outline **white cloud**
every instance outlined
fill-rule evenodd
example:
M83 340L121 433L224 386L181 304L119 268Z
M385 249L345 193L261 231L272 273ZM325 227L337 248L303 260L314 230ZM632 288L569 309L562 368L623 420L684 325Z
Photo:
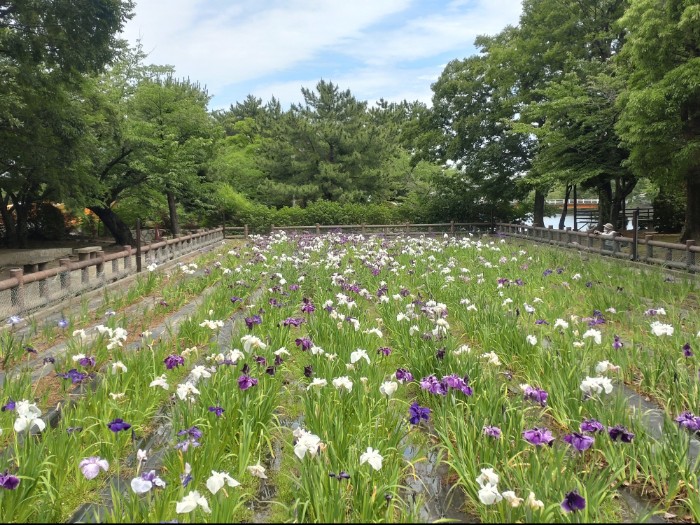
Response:
M300 86L313 87L322 77L350 90L357 98L372 102L382 97L388 100L421 100L429 104L431 95L430 86L442 70L446 61L473 53L473 40L479 34L494 34L510 23L517 23L521 10L521 0L485 0L430 2L436 8L425 14L425 4L418 0L291 0L170 0L165 8L161 0L139 0L136 7L136 16L127 26L123 35L133 43L140 34L149 63L174 65L178 76L187 77L206 86L215 97L213 104L222 107L243 100L248 93L239 93L245 87L256 86L250 93L266 101L274 94L284 105L302 100ZM436 60L434 65L425 65L432 59ZM298 71L299 79L290 80Z

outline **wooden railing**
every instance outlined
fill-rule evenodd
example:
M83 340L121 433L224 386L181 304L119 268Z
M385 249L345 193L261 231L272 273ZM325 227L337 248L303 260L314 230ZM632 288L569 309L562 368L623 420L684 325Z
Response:
M441 233L455 234L476 233L483 233L489 231L491 223L458 223L453 221L449 223L435 223L415 224L407 223L395 224L323 225L319 224L303 226L272 226L272 231L286 231L319 235L327 232L368 234L389 236L404 235L429 235Z
M154 242L141 246L138 255L136 248L129 246L123 246L121 251L106 254L100 249L92 251L89 256L77 261L66 258L58 259L59 266L30 273L26 273L20 268L10 270L10 278L0 281L0 312L5 316L29 312L46 305L120 279L141 270L142 257L149 261L161 264L223 239L223 228L216 228Z

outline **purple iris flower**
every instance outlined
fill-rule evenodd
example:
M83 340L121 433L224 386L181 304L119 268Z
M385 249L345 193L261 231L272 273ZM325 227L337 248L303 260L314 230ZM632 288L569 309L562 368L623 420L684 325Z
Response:
M416 425L420 423L421 419L428 421L431 410L426 407L422 407L415 401L409 408L409 421L411 424Z
M217 417L221 417L225 411L222 407L218 406L212 406L208 407L209 411L214 413Z
M284 362L281 356L277 355L276 354L274 361L274 366L279 366Z
M589 432L593 433L598 432L602 432L606 429L600 422L595 419L586 419L581 422L580 427L580 432Z
M70 369L66 374L56 373L56 377L61 377L65 379L70 379L73 384L79 384L90 376L87 373L81 372L76 369Z
M302 351L306 351L306 350L310 349L313 344L311 340L307 337L302 337L304 338L299 338L295 339L295 344L300 347Z
M304 313L313 313L316 309L311 299L307 298L303 298L302 302L301 311Z
M83 427L79 427L70 427L66 428L66 431L68 434L77 433L81 432L83 429Z
M447 395L446 386L433 375L427 377L420 380L420 387L425 390L433 394L440 395Z
M181 431L176 434L179 436L188 436L194 439L202 439L203 434L201 430L196 425Z
M685 343L683 347L682 346L683 353L686 358L692 357L694 354L689 343Z
M87 356L82 358L77 362L82 366L85 367L94 367L96 363L95 357L91 356Z
M523 438L531 444L538 446L545 445L551 446L555 439L552 435L550 430L543 428L534 427L534 428L528 430L522 431Z
M497 280L498 284L502 285L507 284L510 282L508 278L498 278Z
M561 504L561 508L566 512L572 512L584 509L586 505L586 501L575 489L565 495L563 502Z
M8 401L0 410L4 412L5 411L11 411L15 410L16 404L16 403L12 398L8 398Z
M302 318L293 318L291 317L284 320L283 323L284 326L291 326L298 327L303 323L306 321Z
M524 281L520 278L518 278L515 280L515 284L519 286L523 286L524 285Z
M116 434L121 431L128 430L132 426L121 418L117 418L109 423L107 423L107 427Z
M37 354L36 348L35 350L32 346L26 346L25 349L26 352L31 353Z
M257 364L261 366L265 366L267 365L267 361L265 357L256 355L254 358L254 360Z
M277 301L277 299L273 297L268 300L269 305L274 307L278 307L279 308L283 306L283 304Z
M179 366L184 365L184 359L182 356L175 354L171 354L164 359L164 363L169 370L175 368Z
M543 407L546 406L548 395L546 391L541 389L528 386L524 391L524 397L538 403Z
M239 301L242 302L243 300L241 297L233 296L230 299L230 301L234 304Z
M377 353L380 353L385 356L389 356L391 354L392 350L390 347L380 347L377 351Z
M543 272L543 276L548 276L553 273L553 270L549 269L547 269Z
M311 378L313 375L313 366L311 365L308 365L304 366L304 376L308 378Z
M568 443L572 446L577 450L581 452L585 451L593 445L595 440L591 437L575 432L570 433L572 434L568 434L563 437L563 440Z
M543 319L539 319L535 321L536 326L537 325L546 325L550 324L545 320Z
M501 431L499 427L493 426L484 426L483 429L483 433L488 436L491 437L496 438L500 438L501 434Z
M614 341L612 345L615 350L619 349L623 347L623 344L618 335L614 335Z
M299 290L300 286L297 284L292 284L289 286L289 290L291 291L295 291Z
M179 442L175 445L175 449L180 450L184 453L184 452L188 452L187 451L190 446L195 447L201 446L200 445L200 443L196 440L190 437L180 442Z
M43 363L46 364L54 364L55 362L55 358L51 356L43 358Z
M276 372L276 367L274 366L269 366L265 369L265 373L271 376L274 376Z
M410 291L408 289L404 288L402 288L399 293L402 297L406 297L406 296L410 295Z
M617 441L618 437L623 442L627 443L631 443L634 437L634 434L628 431L624 426L620 425L616 425L616 426L608 428L608 433L610 437L613 441Z
M436 358L439 360L443 360L445 356L446 350L444 347L439 349L438 350L436 353Z
M700 431L700 417L696 416L690 411L685 411L678 416L675 420L680 426L689 430L694 431Z
M403 368L399 368L396 372L396 379L400 382L410 382L414 379L411 373L407 370Z
M63 329L67 328L67 327L69 324L68 319L67 321L64 317L57 322L59 328Z
M468 377L461 378L455 374L451 374L442 378L442 384L450 388L459 390L466 395L469 396L473 395L473 390L468 384Z
M0 474L0 487L7 490L15 490L20 483L20 479L13 475L11 475L7 469L3 474Z
M245 374L238 378L239 389L244 391L258 384L258 380Z
M562 274L564 270L563 268L559 267L556 270L557 274Z
M258 315L253 315L253 316L245 318L245 322L249 330L252 330L253 326L257 324L261 324L262 320L260 316Z
M181 482L183 487L187 487L187 486L193 479L191 473L184 473L180 475Z

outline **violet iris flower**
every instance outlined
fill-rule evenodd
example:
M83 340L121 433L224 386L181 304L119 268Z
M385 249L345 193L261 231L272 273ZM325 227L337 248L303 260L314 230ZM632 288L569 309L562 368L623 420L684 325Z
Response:
M313 366L311 365L308 365L304 366L304 376L308 378L311 378L313 375Z
M57 322L59 328L63 329L67 328L67 327L69 323L65 318L61 319Z
M253 315L253 316L245 318L245 322L249 330L252 330L253 326L257 324L261 324L262 320L260 316L258 315Z
M483 433L488 436L491 437L496 438L500 438L501 434L501 431L499 427L493 426L484 426L483 429Z
M686 358L692 357L694 354L689 343L685 343L683 347L682 346L683 353Z
M295 339L295 344L300 347L302 351L306 351L306 350L310 349L313 344L311 340L307 337L302 337L304 338L299 338Z
M0 487L7 490L15 490L20 483L20 479L13 475L11 475L7 469L3 474L0 474Z
M35 350L32 346L26 346L25 349L26 352L31 353L37 354L36 348Z
M55 362L55 358L51 356L43 358L43 363L46 364L54 364Z
M546 406L546 402L548 397L548 393L546 391L539 388L528 386L524 391L524 397L538 403L543 407Z
M634 434L628 431L623 425L617 425L613 427L608 427L608 433L610 437L613 441L617 441L618 437L623 442L627 443L631 443L634 437Z
M409 408L409 422L414 425L419 424L421 419L428 421L431 410L426 407L422 407L415 401Z
M566 512L572 512L584 509L586 505L586 501L575 489L565 495L564 501L561 504L561 508Z
M403 368L399 368L396 372L396 379L400 382L410 382L414 379L412 375L408 370Z
M675 420L680 426L689 430L694 431L700 431L700 417L696 416L690 411L685 411L678 416Z
M258 380L249 376L245 374L238 378L239 389L244 391L258 384Z
M388 356L391 354L392 350L390 347L380 347L377 351L377 353L380 353L384 355L384 356Z
M85 379L89 377L88 374L81 372L76 369L72 369L64 374L56 373L56 376L71 380L72 384L78 384L85 380Z
M179 366L184 365L184 359L182 356L175 354L171 354L164 359L164 363L169 370Z
M441 383L433 374L427 377L420 380L420 385L421 389L426 390L432 394L441 395L446 395L447 391L446 386Z
M523 431L522 434L523 438L531 444L538 446L545 445L551 446L555 439L552 435L550 430L543 428L534 427L534 428L527 430Z
M196 426L193 426L188 429L182 430L178 432L179 436L183 435L187 435L192 438L196 440L200 440L203 435L202 431Z
M116 434L121 431L128 430L132 426L121 418L117 418L109 423L107 423L107 427Z
M242 302L244 300L240 297L234 296L233 295L230 299L233 304L240 301Z
M265 357L256 355L254 358L254 360L258 365L265 366L267 365L267 361Z
M5 411L11 411L15 410L16 404L16 403L12 398L8 398L8 401L0 410L4 412Z
M91 356L87 356L82 358L77 362L82 366L85 367L94 367L96 363L95 357Z
M459 390L467 396L473 395L473 390L468 384L468 377L461 378L455 374L451 374L442 378L442 384L450 388Z
M285 319L283 322L283 326L291 326L298 327L303 323L306 321L302 318L293 318L292 317Z
M598 432L602 432L606 429L600 422L595 419L586 419L581 422L580 427L580 432L592 432L590 433Z
M312 313L315 311L315 307L311 299L307 298L303 298L303 303L301 307L301 311L304 313Z
M563 440L568 443L572 446L577 450L581 452L585 451L593 445L595 440L591 437L575 432L570 433L572 434L568 434L563 437Z
M623 344L620 339L618 335L615 335L614 337L614 341L612 345L615 350L619 349L623 347Z

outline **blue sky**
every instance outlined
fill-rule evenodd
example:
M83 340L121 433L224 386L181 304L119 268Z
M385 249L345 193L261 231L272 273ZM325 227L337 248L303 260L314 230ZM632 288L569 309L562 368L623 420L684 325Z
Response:
M356 98L373 103L381 98L393 102L419 100L429 105L432 94L430 87L450 60L464 58L475 53L474 40L478 34L495 34L509 24L517 24L522 8L520 0L169 0L137 0L134 18L128 23L122 36L134 44L140 36L150 64L174 65L177 77L188 77L206 87L212 96L209 109L225 109L251 94L265 102L275 96L286 110L291 103L303 102L301 87L313 89L319 80L331 81L342 89L349 89Z

